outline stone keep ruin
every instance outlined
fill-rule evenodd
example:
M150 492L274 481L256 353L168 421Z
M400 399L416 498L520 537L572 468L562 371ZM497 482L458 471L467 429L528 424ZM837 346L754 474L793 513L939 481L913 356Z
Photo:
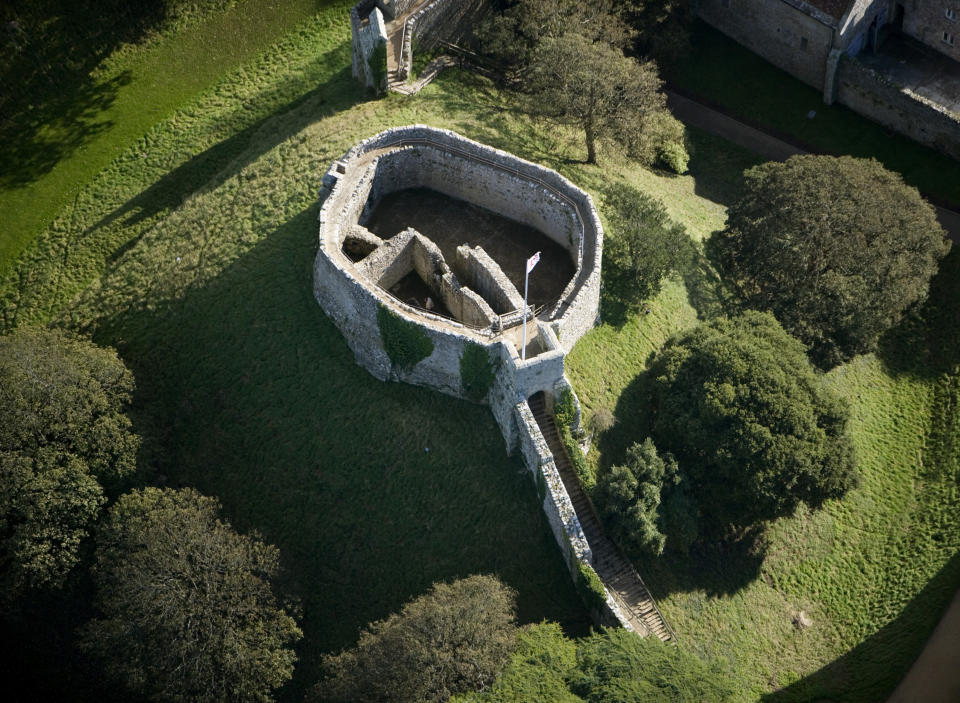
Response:
M638 574L601 533L568 459L555 456L543 431L557 432L543 414L563 392L573 392L564 375L564 355L598 320L602 231L591 197L555 172L445 130L417 125L390 129L358 144L333 164L323 179L318 251L314 272L314 296L343 334L358 363L380 380L401 380L490 405L510 452L519 451L534 479L550 527L578 587L600 575L602 586L590 609L599 624L624 627L669 641L675 638ZM541 260L532 273L525 327L523 291L527 258L540 250ZM484 380L479 390L469 370L479 362ZM526 328L526 359L521 353Z
M514 406L539 390L552 394L557 386L564 386L563 356L598 318L602 230L590 196L555 172L446 131L420 125L390 129L357 145L333 164L323 181L328 194L320 212L319 252L316 260L314 289L317 300L341 330L360 364L381 380L397 379L467 398L461 371L461 358L470 344L484 348L497 375L483 401L491 406L510 452L518 445ZM431 354L408 369L396 367L385 350L377 313L380 307L419 327L432 344ZM521 360L524 261L539 250L543 260L532 274L527 329L527 360Z

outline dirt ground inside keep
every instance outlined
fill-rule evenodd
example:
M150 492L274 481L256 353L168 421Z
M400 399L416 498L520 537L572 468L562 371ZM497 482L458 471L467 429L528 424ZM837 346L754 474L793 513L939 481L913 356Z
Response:
M541 252L540 262L529 277L529 304L536 307L558 299L576 271L570 253L538 230L469 203L428 189L417 188L397 191L383 197L366 224L367 229L384 239L388 239L410 226L436 243L451 268L456 258L456 248L460 245L481 246L498 264L522 296L524 291L525 261L537 251Z

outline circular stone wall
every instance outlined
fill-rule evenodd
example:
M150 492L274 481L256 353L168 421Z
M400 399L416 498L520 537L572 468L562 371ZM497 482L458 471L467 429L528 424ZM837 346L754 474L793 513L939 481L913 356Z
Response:
M315 264L314 296L345 337L359 363L380 379L395 378L465 397L460 361L467 344L485 347L498 376L486 399L499 420L507 420L516 402L539 390L551 391L563 381L563 356L598 318L602 231L591 197L555 172L445 130L418 125L390 129L358 144L333 164L323 179L325 197L319 215L319 249ZM527 359L520 358L523 298L496 263L481 247L458 246L454 261L447 260L431 240L411 228L383 240L363 226L384 195L422 187L464 201L538 230L567 252L574 271L558 298L537 312L535 323L529 325ZM433 350L412 367L396 368L385 352L377 315L381 307L418 326L429 339ZM414 306L391 295L388 290L409 275L419 277L439 305ZM442 308L450 317L436 314ZM511 434L501 421L505 436Z

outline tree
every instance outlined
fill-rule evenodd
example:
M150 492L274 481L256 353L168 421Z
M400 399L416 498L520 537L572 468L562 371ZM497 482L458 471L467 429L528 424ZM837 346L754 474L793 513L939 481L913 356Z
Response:
M597 163L597 141L610 139L625 145L630 152L650 164L654 161L661 145L670 140L682 139L683 129L666 111L664 94L660 92L661 83L654 64L637 62L609 44L594 41L580 34L569 32L557 37L545 37L532 52L529 74L525 80L532 112L562 124L574 125L583 130L588 153L587 163Z
M880 335L899 321L906 309L926 296L930 280L949 247L932 207L923 201L916 189L874 160L823 156L795 156L782 163L764 163L745 172L746 193L729 211L726 229L710 238L710 251L749 307L772 311L785 329L809 346L813 360L828 368L857 354L873 350Z
M279 552L255 536L240 535L217 517L219 502L189 489L177 490L149 488L122 495L111 509L96 538L96 562L93 572L97 593L96 604L103 617L92 620L83 630L82 645L102 660L108 673L138 694L155 701L270 701L270 692L291 678L296 657L291 645L302 636L295 621L278 603L269 583L279 569Z
M652 435L658 447L676 456L687 488L700 509L701 524L715 535L730 527L746 527L793 512L800 501L816 508L828 499L840 497L856 483L853 448L846 431L849 411L845 403L825 388L808 362L801 344L789 336L769 313L748 312L739 318L713 320L672 338L656 358L649 372L653 419Z
M125 412L133 391L133 378L113 350L100 348L87 341L60 331L35 328L20 328L0 339L0 570L5 599L14 600L26 589L59 586L79 558L78 551L105 499L101 482L113 482L133 471L139 441Z
M642 638L625 629L607 629L581 641L577 649L578 666L570 681L570 689L588 703L722 703L733 700L737 690L723 663L717 660L703 661L684 648L667 645L654 636Z
M429 592L405 605L399 613L374 623L362 632L356 647L323 659L328 676L313 690L315 700L389 702L447 701L453 694L489 687L502 669L513 647L516 634L514 592L492 576L477 575L448 584L435 584Z
M499 4L506 5L482 23L478 32L483 51L522 75L528 68L532 53L543 39L560 37L572 31L593 41L605 43L623 49L630 43L631 30L619 15L620 5L612 0L597 0L587 3L576 0L508 0Z
M634 307L658 294L664 277L671 272L681 270L691 261L694 253L693 243L683 226L671 221L665 209L658 201L635 189L624 185L614 185L604 192L605 213L611 229L605 235L603 276L605 291L619 302Z
M626 464L612 467L600 475L597 486L597 503L613 537L627 551L638 550L660 555L668 543L674 551L686 552L697 535L695 504L687 495L676 461L671 454L660 455L651 439L647 437L643 443L635 443L628 449Z

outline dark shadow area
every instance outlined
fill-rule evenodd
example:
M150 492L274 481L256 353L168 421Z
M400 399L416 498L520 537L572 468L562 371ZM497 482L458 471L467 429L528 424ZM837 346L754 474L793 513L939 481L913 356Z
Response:
M729 206L743 195L744 181L742 175L744 171L767 160L722 138L695 127L687 126L686 130L689 155L688 174L695 179L694 192L699 196L717 203Z
M91 74L94 68L122 44L135 43L167 22L182 0L134 3L123 0L9 0L0 6L0 129L0 187L16 187L33 181L111 124L97 121L98 114L112 104L119 87L129 81L129 74L104 82Z
M283 588L301 602L304 634L294 681L278 694L281 701L298 701L319 676L320 655L354 644L361 626L390 614L437 582L477 573L493 573L518 590L519 621L556 620L572 635L585 635L590 625L537 500L535 486L517 461L506 457L498 429L488 409L414 386L379 382L357 365L346 343L311 295L317 210L311 207L273 230L219 274L171 302L145 300L96 324L96 341L117 346L137 378L136 416L163 430L150 468L170 486L191 486L224 502L224 514L242 533L255 528L280 549L285 570Z
M923 303L908 311L900 323L880 338L877 352L886 369L893 374L911 374L927 378L949 373L956 375L960 360L960 346L956 343L960 330L960 247L955 245L941 263L938 273L931 281L929 295Z
M763 703L837 703L850 700L853 693L857 701L885 701L903 678L947 607L960 583L960 552L943 567L917 596L910 601L898 617L844 655L816 672L785 688L763 697ZM915 652L914 657L904 658L903 651Z

